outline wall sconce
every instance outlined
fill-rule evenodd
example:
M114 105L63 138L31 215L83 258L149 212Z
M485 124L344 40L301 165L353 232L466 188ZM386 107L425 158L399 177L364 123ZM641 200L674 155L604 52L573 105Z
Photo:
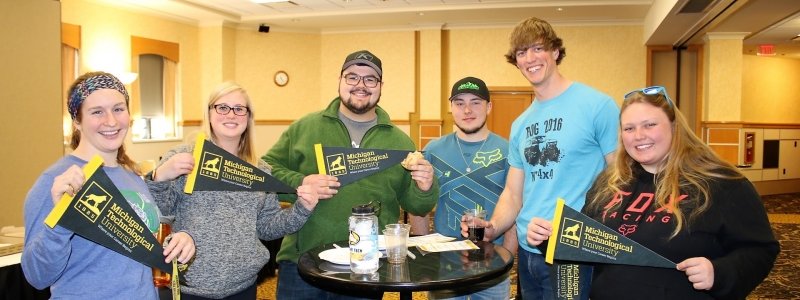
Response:
M138 75L137 73L129 72L113 72L115 73L111 73L118 78L124 85L130 85L131 83L137 79Z

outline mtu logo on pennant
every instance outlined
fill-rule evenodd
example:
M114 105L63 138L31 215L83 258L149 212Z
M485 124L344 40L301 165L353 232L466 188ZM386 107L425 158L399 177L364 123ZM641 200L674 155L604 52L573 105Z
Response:
M82 187L73 198L65 193L45 219L45 224L51 228L57 225L67 229L84 238L148 266L159 269L170 274L173 270L164 261L163 248L149 229L101 167L104 161L99 156L95 156L82 168L86 179Z
M194 191L259 191L291 194L296 193L295 189L276 179L266 172L206 140L202 133L197 136L193 152L193 156L195 160L195 169L188 175L184 192L190 194Z
M397 165L402 161L413 151L403 150L370 149L362 148L336 147L324 147L320 144L315 144L315 153L317 160L319 174L323 174L336 176L342 186L368 176Z
M577 262L589 262L611 264L619 264L668 268L675 268L676 264L653 251L595 220L565 205L563 199L558 199L553 222L553 234L547 246L545 261L552 264L554 260L563 260ZM561 246L566 245L570 247Z

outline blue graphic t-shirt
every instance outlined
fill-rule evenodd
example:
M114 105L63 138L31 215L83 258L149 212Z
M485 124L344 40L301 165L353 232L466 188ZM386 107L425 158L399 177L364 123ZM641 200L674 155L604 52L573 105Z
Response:
M619 124L619 109L612 98L583 84L575 82L560 95L544 102L536 101L512 123L508 161L511 167L521 169L525 174L522 209L516 220L518 237L521 248L534 253L541 253L536 248L528 245L526 241L526 231L528 223L534 217L552 220L557 198L563 198L568 206L579 211L584 204L586 193L598 174L606 166L604 156L616 150Z
M425 157L433 166L440 185L440 192L434 219L434 230L446 236L461 237L460 221L465 210L475 208L479 204L487 213L486 218L490 219L499 197L504 188L508 167L507 159L508 141L491 132L485 141L475 142L468 142L458 139L455 134L450 134L429 143L424 150ZM498 244L502 243L502 236L494 242Z

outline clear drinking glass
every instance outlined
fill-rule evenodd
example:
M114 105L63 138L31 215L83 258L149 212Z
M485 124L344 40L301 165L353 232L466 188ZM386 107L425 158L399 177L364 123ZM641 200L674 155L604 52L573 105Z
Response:
M402 227L394 227L396 228L384 229L383 232L386 243L386 253L388 262L392 264L396 264L405 262L407 251L408 230Z
M468 239L474 242L483 240L485 231L485 222L486 210L471 209L467 209L464 213L466 217L466 221L468 228Z

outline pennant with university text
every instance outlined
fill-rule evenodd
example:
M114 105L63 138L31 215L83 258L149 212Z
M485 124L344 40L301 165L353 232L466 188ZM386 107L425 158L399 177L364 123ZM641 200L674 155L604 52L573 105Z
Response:
M565 300L588 299L589 288L582 290L581 287L589 287L591 280L590 272L591 266L571 263L566 263L559 261L554 261L550 267L550 278L555 280L550 280L552 286L552 290L554 294L554 299Z
M609 264L619 264L668 268L675 268L677 264L660 255L601 223L565 205L563 199L558 199L553 224L553 234L549 240L545 258L545 262L552 263L553 259L580 262L589 262Z
M319 174L325 174L337 177L342 186L396 165L403 161L413 151L403 150L394 150L336 147L325 147L320 144L314 144Z
M287 185L260 169L206 140L202 133L197 136L193 154L195 161L195 167L188 177L184 192L190 194L194 191L260 191L292 194L297 193L295 189Z
M87 179L74 197L64 194L60 200L46 218L45 223L52 228L58 225L67 229L85 238L148 266L160 269L165 272L172 273L172 269L164 260L162 247L155 237L100 166L104 162L99 156L95 156L83 168L84 175ZM87 257L78 259L92 259Z

